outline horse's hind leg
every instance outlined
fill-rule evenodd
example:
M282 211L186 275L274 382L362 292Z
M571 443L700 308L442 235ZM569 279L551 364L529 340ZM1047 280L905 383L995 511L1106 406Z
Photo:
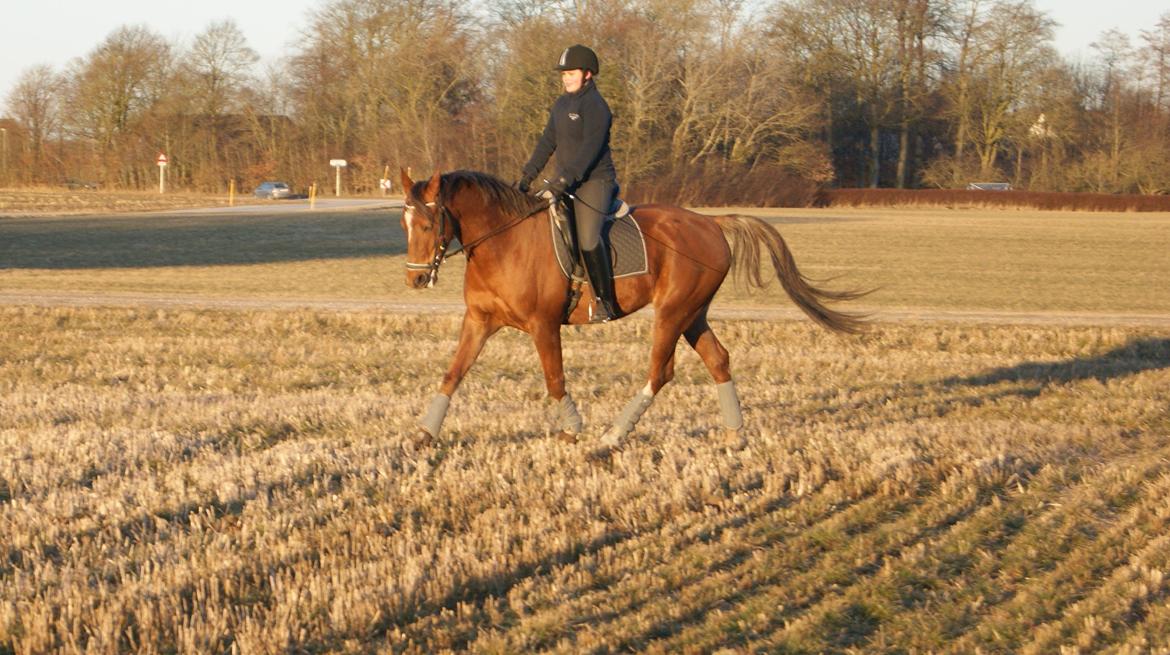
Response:
M743 425L742 411L730 371L729 354L717 338L707 321L705 309L684 332L687 341L703 360L715 381L726 433L726 441L728 446L739 448L746 446L746 441L739 432Z

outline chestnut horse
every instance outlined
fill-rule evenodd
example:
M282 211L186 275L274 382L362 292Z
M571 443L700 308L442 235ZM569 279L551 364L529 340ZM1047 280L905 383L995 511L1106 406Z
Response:
M465 311L455 356L419 426L418 440L425 444L438 436L452 396L490 336L505 325L530 334L536 345L550 398L557 403L557 427L562 437L573 441L584 426L575 404L566 389L562 357L561 330L569 283L560 272L550 237L548 202L526 195L488 174L466 171L448 172L417 183L403 170L402 181L406 193L401 223L407 238L406 284L417 289L434 285L452 239L458 239L467 258L464 286ZM648 274L614 280L616 297L623 316L652 303L655 308L648 380L600 441L605 448L618 448L662 387L674 377L674 348L682 335L703 360L716 384L725 427L730 437L741 440L742 415L729 366L728 352L717 339L707 319L708 306L731 268L746 274L752 287L764 285L760 275L761 251L766 251L784 291L812 320L833 331L858 332L864 325L864 318L827 308L822 301L854 299L862 293L817 289L801 274L784 240L773 227L759 218L737 215L711 217L673 206L656 204L636 207L632 215L645 236ZM569 324L589 323L590 290L568 319Z

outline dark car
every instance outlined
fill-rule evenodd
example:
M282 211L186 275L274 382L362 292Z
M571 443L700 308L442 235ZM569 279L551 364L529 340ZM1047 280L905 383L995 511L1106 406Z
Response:
M292 194L291 190L287 183L276 181L266 181L261 184L254 190L253 195L258 198L274 199L289 198Z
M92 181L87 181L74 178L65 178L63 183L69 190L96 190L100 188L100 183Z

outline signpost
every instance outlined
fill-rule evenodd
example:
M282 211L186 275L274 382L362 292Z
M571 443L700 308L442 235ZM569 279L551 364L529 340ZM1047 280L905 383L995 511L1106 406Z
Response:
M341 169L347 166L347 161L344 159L330 159L330 165L335 168L335 197L340 197L340 173Z
M9 183L8 160L8 129L0 126L0 138L2 138L3 166L3 183L6 187Z
M167 154L159 152L156 162L159 168L159 193L162 194L165 192L165 169L168 164Z

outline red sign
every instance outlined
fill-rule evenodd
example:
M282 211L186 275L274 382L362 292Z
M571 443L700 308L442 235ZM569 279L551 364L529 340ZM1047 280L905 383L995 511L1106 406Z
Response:
M163 153L159 153L157 160L157 164L160 166L166 166L168 162L167 156Z

